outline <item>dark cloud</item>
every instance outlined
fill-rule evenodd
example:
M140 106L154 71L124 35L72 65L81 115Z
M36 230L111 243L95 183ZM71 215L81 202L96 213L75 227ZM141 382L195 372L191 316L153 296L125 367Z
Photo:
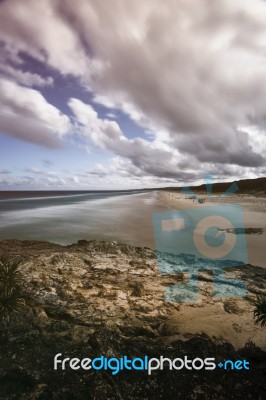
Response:
M265 35L265 28L260 17L253 12L253 7L260 9L260 2L248 2L248 7L243 7L242 2L216 1L215 7L209 7L209 2L199 1L195 8L195 1L172 2L154 6L154 2L145 4L142 16L136 7L118 29L114 23L122 16L118 11L122 12L118 2L116 8L104 11L100 6L93 7L96 14L101 16L99 21L113 30L112 36L108 29L98 37L98 28L95 23L86 27L87 37L99 58L108 60L108 66L99 78L97 84L97 89L109 94L115 105L117 92L144 114L157 126L167 129L176 148L194 155L199 161L220 162L250 166L263 165L262 157L248 144L252 139L247 135L243 135L234 127L252 124L255 115L258 124L264 128L266 91L266 81L264 77L265 60L263 47L258 45ZM249 46L238 46L233 39L240 36L249 38ZM250 51L250 37L256 45L257 53ZM136 32L131 28L135 18ZM206 23L209 29L203 29ZM265 9L261 9L266 17ZM252 28L257 24L257 30ZM111 21L108 25L108 17Z
M216 137L216 140L213 140L213 137L208 135L204 136L199 136L198 134L190 135L189 137L182 135L176 138L174 142L180 151L189 155L195 155L199 162L214 162L224 164L233 164L245 167L260 167L265 164L265 160L262 155L254 151L249 143L249 137L247 133L239 131L232 132L232 135L224 138L222 135Z

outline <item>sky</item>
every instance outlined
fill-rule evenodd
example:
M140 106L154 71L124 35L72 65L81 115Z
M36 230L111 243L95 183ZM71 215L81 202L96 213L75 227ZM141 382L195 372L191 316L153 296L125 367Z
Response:
M0 190L64 190L121 189L189 185L203 182L206 174L212 174L214 181L231 181L237 179L254 178L266 175L266 2L262 0L125 0L1 0L0 5Z

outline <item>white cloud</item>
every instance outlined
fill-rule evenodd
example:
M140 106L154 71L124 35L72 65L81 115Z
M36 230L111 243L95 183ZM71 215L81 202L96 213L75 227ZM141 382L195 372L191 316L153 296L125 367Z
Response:
M0 63L0 73L5 76L14 80L18 83L22 85L29 86L40 86L38 87L47 86L52 86L54 82L53 78L51 77L44 78L38 74L30 72L20 70L9 65L3 64L2 66Z
M177 150L170 148L167 144L157 141L150 142L140 138L129 139L125 137L117 122L99 118L97 112L89 105L77 99L72 98L69 102L69 106L75 115L80 126L80 134L91 141L94 144L105 150L109 151L121 157L129 159L134 166L144 174L169 177L177 177L179 173L178 163L184 160L182 156Z
M33 176L29 176L12 176L4 178L0 178L0 186L7 187L11 189L16 188L22 187L24 189L31 189L36 190L46 188L52 188L57 189L61 188L65 186L67 182L65 179L58 177L47 177L37 178Z
M167 178L179 181L195 182L203 177L206 172L211 170L216 179L231 177L239 178L239 176L248 177L256 172L260 174L265 169L250 165L248 170L243 166L226 164L223 160L215 163L211 160L203 162L198 161L196 157L181 154L178 150L170 146L169 143L164 142L165 136L162 134L162 140L156 139L149 141L139 138L129 139L125 137L117 122L99 118L97 113L90 105L73 98L69 100L69 105L75 115L77 123L80 124L79 134L97 146L114 154L111 165L111 170L122 176L127 177L143 178L153 176L160 178ZM200 150L200 143L198 143L196 148ZM247 160L251 155L246 155Z
M69 118L61 113L58 109L47 102L40 92L19 85L6 79L0 79L0 131L20 139L43 145L49 147L53 147L58 145L58 140L68 133L71 126Z
M137 179L152 175L172 179L188 178L202 170L212 167L222 177L230 173L246 176L257 168L258 174L265 169L266 81L265 73L266 17L266 3L261 0L170 0L166 2L159 0L146 0L140 3L134 0L112 0L112 6L106 6L106 0L79 0L78 4L70 0L46 0L40 1L28 0L27 4L18 0L1 2L0 39L5 42L9 57L20 66L19 53L25 52L65 75L72 74L89 90L93 91L94 101L104 105L113 113L117 109L121 110L146 130L152 141L139 138L127 139L116 122L109 117L101 120L93 108L76 99L71 99L69 104L81 126L77 133L88 139L95 145L112 153L118 158L124 174L129 173ZM15 96L2 100L5 111L1 123L7 132L25 140L33 140L46 145L53 145L53 139L64 136L69 129L69 121L43 98L24 89ZM18 70L17 81L27 84ZM18 117L21 121L23 129L16 123Z
M52 67L58 70L63 74L71 74L81 78L88 83L91 75L96 70L98 71L101 67L100 61L94 60L87 57L87 52L83 45L82 39L73 28L65 13L61 1L56 8L56 2L47 0L38 1L32 0L27 0L27 4L17 0L5 1L1 6L0 25L0 39L7 43L9 47L13 49L13 54L23 51L29 54L40 61L46 62Z
M88 173L90 175L94 175L102 177L107 175L108 173L107 169L101 164L99 163L97 163L94 167L89 170Z
M56 176L57 174L56 172L50 171L49 170L36 167L29 167L25 169L25 171L35 175L42 175L46 177L52 177L52 178Z

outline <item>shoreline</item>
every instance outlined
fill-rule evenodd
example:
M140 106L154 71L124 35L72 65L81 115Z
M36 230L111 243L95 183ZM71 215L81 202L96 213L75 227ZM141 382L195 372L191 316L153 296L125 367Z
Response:
M226 205L238 204L241 206L243 211L244 227L246 231L245 237L247 245L248 259L248 263L255 266L266 268L265 246L266 240L266 199L264 196L260 197L253 196L249 194L234 194L227 198L222 202L218 202L219 194L212 195L210 203L207 194L203 192L197 193L199 197L205 200L204 204L200 204L195 200L189 199L187 194L179 193L171 191L160 191L158 194L159 201L170 209L179 210L184 210L192 208L196 208L200 209L204 207L213 206L221 206L221 204L228 204ZM230 229L230 225L222 227L226 230ZM202 236L201 232L197 232L195 233Z
M154 248L152 218L153 213L168 210L156 198L154 193L147 193L122 195L105 198L89 199L80 201L77 197L73 202L71 199L65 199L63 205L60 199L46 200L44 205L42 200L37 202L38 207L30 202L20 202L19 207L15 202L2 207L0 212L1 226L0 239L41 240L47 240L50 242L64 244L70 244L80 239L93 240L118 240L121 242L126 242L136 246L141 245Z

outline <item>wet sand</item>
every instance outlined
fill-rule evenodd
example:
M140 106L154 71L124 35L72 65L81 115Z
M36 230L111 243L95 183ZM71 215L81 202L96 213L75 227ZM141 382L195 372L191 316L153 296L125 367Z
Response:
M168 211L168 206L161 203L154 192L133 194L115 195L111 196L107 193L101 198L88 198L88 195L67 196L63 198L58 196L44 199L35 199L9 200L0 202L0 240L9 239L36 240L43 240L60 244L70 244L81 239L90 240L114 240L131 245L154 248L152 217L155 212Z
M155 191L146 193L119 195L104 198L88 198L83 195L60 198L53 198L36 200L28 199L19 202L15 197L14 201L0 201L0 240L13 239L45 240L60 244L69 244L81 239L92 240L114 240L136 246L155 248L153 225L153 214L173 210L182 210L194 207L203 208L210 205L218 205L218 195L213 196L209 204L206 193L199 196L207 200L204 204L200 204L195 200L189 199L187 195L181 193L164 191ZM233 195L224 201L228 204L239 203L243 209L245 229L261 229L256 233L245 234L248 252L248 260L251 265L266 267L265 247L266 239L266 198L242 195ZM197 235L201 236L203 232L199 231ZM225 225L224 229L231 228ZM232 239L234 234L230 233Z

